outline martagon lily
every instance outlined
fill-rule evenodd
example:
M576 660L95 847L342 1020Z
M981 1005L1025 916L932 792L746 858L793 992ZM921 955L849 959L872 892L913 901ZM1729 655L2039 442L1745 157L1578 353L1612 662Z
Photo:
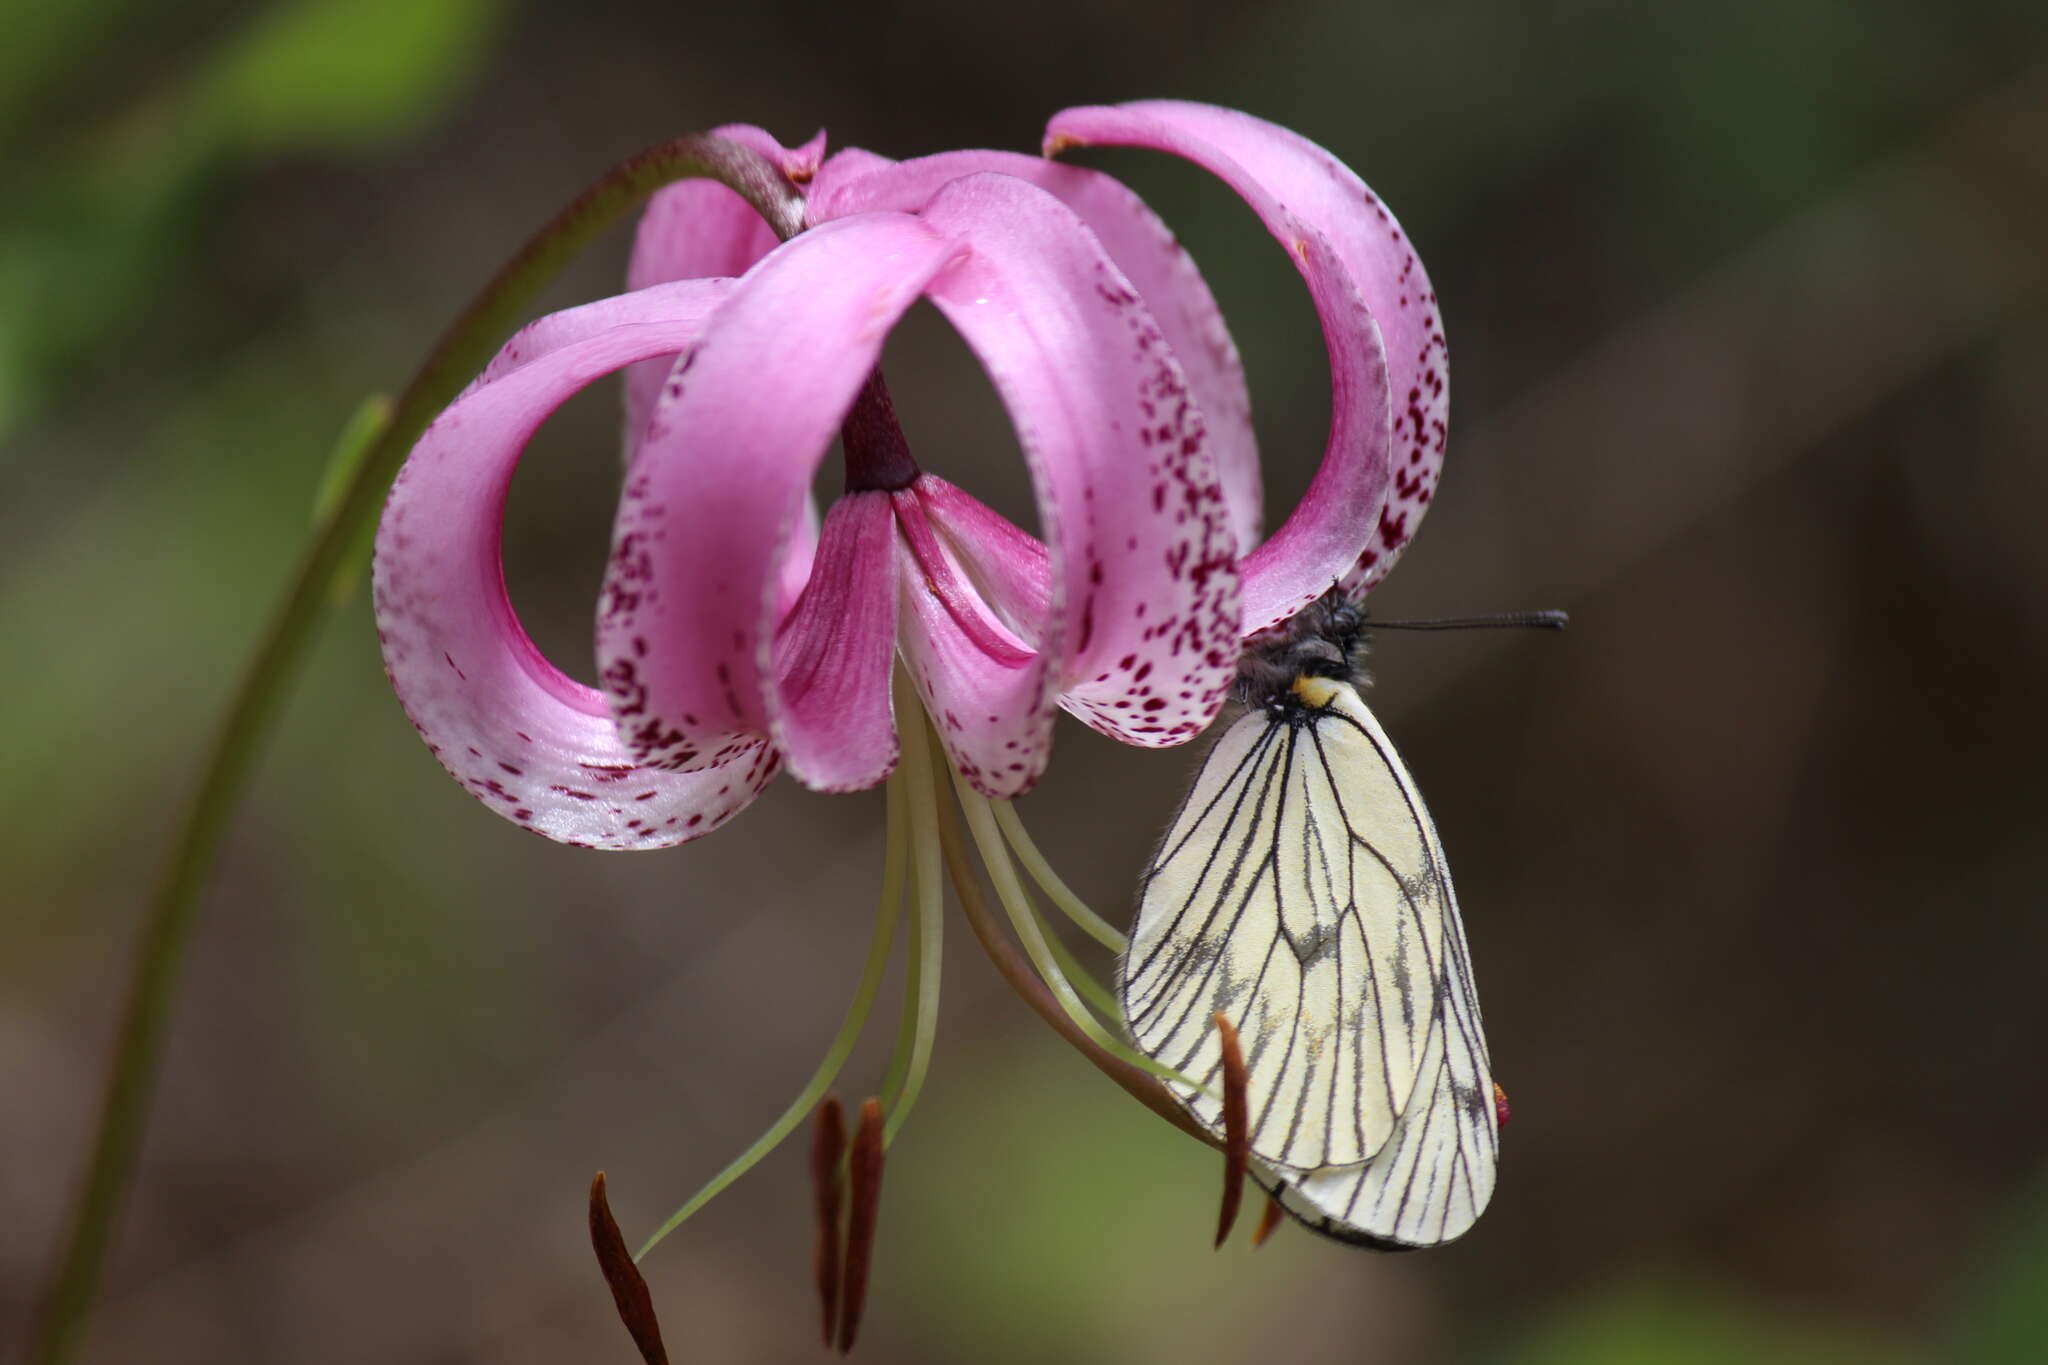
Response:
M922 1081L936 1008L941 850L960 845L925 737L935 735L991 882L1049 997L1073 1024L1062 1029L1135 1091L1147 1067L1088 1007L1103 1000L1039 922L1012 855L1049 898L1113 948L1122 936L1078 904L1037 853L1008 805L1044 773L1057 709L1113 739L1150 748L1184 743L1205 729L1227 700L1245 637L1280 623L1337 584L1362 594L1392 565L1432 496L1443 448L1447 366L1436 302L1421 266L1385 207L1346 167L1298 135L1239 112L1185 103L1152 102L1065 111L1049 123L1043 156L968 150L896 162L853 148L825 158L823 135L792 149L752 126L716 130L769 163L802 198L801 220L785 239L728 187L687 181L657 193L638 227L626 293L540 318L520 332L421 437L391 493L375 547L376 614L389 675L411 719L443 766L495 812L548 839L602 849L659 849L705 835L744 809L781 768L818 792L890 786L882 910L856 1002L825 1066L780 1122L672 1224L791 1131L827 1090L869 1006L905 898L918 929L903 1036L868 1139L893 1138ZM1212 171L1249 203L1305 280L1320 319L1333 387L1328 444L1306 496L1267 538L1246 385L1231 336L1195 264L1150 210L1114 178L1049 158L1080 145L1147 146ZM580 685L540 654L513 613L500 566L501 511L521 451L548 415L585 385L625 370L626 468L595 632L600 688ZM889 331L919 298L930 300L979 359L1009 414L1033 484L1041 542L919 463L902 437L878 363ZM837 1196L819 1201L827 1337L850 1345L867 1254L858 1234L839 1271ZM818 517L809 489L836 436L845 452L844 492ZM955 858L950 869L972 919L984 901ZM853 1224L874 1222L856 1159ZM1002 964L1008 943L985 917L974 928ZM838 1186L835 1154L819 1161L821 1190Z

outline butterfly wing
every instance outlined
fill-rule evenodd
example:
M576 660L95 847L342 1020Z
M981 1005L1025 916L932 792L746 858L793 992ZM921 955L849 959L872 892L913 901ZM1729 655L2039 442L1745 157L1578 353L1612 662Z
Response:
M1211 1017L1219 1010L1234 1022L1245 1044L1252 1152L1270 1167L1260 1175L1296 1215L1334 1236L1376 1244L1430 1245L1464 1232L1491 1193L1496 1146L1489 1074L1462 929L1437 835L1409 775L1353 687L1325 680L1303 680L1295 689L1307 705L1258 711L1239 720L1210 752L1147 875L1122 981L1124 1009L1135 1040L1153 1058L1208 1083L1220 1074L1220 1046ZM1220 1127L1220 1100L1185 1087L1169 1087L1201 1122Z

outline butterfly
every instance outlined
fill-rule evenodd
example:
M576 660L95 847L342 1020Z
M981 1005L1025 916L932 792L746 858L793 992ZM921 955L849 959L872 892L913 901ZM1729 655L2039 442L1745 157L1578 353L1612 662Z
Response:
M1241 1039L1252 1174L1288 1212L1320 1233L1389 1251L1443 1245L1467 1232L1494 1193L1505 1102L1492 1077L1465 934L1439 836L1413 779L1360 696L1365 612L1334 592L1252 646L1240 668L1238 695L1249 709L1212 746L1143 879L1137 922L1119 973L1121 1003L1134 1041L1145 1054L1202 1086L1169 1081L1168 1088L1197 1121L1222 1134L1220 1013ZM1418 624L1563 624L1559 612L1465 623Z

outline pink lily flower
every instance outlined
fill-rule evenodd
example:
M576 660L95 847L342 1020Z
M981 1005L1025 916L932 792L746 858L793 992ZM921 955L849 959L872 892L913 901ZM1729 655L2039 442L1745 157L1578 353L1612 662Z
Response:
M1434 484L1443 441L1444 345L1427 279L1385 211L1352 173L1292 132L1206 105L1149 103L1062 113L1048 127L1047 153L1086 142L1154 146L1202 164L1242 194L1295 259L1321 317L1334 385L1330 441L1310 491L1273 537L1261 541L1259 474L1243 377L1229 333L1195 265L1135 194L1099 172L1018 154L973 150L896 163L853 148L822 161L823 136L792 150L753 127L722 128L808 188L806 229L785 243L723 185L684 181L657 194L640 224L625 294L544 317L520 332L421 438L393 489L377 538L375 604L388 671L408 714L444 766L495 811L548 838L611 849L664 847L710 832L745 807L783 765L812 789L843 792L879 784L899 757L890 675L899 654L956 770L986 797L1021 795L1045 769L1056 706L1116 740L1152 747L1186 742L1212 721L1233 682L1242 636L1278 623L1339 581L1361 592L1383 573L1413 530ZM542 420L585 384L627 369L627 473L596 630L602 690L574 682L533 647L507 599L498 560L502 505L519 455ZM1015 424L1048 538L1041 543L915 461L902 437L876 366L888 331L918 297L929 298L981 360ZM815 522L807 490L835 435L844 437L847 491Z
M965 150L896 163L854 148L823 159L823 136L791 149L751 126L720 128L804 189L802 230L785 241L722 184L687 181L656 194L639 226L626 293L541 318L519 333L421 437L393 488L376 541L376 611L388 670L408 714L442 764L491 808L535 833L579 846L655 849L707 834L748 805L781 767L821 792L890 785L881 907L854 1004L817 1075L765 1136L667 1220L641 1254L793 1131L816 1105L817 1260L826 1341L848 1349L860 1322L885 1151L923 1084L936 1024L943 874L1003 975L1094 1063L1168 1120L1209 1141L1152 1079L1162 1068L1111 1033L1077 996L1017 867L1098 942L1120 951L1125 937L1078 901L1039 856L1008 804L1044 772L1057 708L1118 741L1152 747L1185 743L1212 722L1236 681L1245 638L1281 625L1334 588L1360 599L1394 562L1432 498L1443 450L1447 368L1434 293L1396 223L1355 175L1298 135L1228 109L1155 102L1063 112L1047 128L1046 158L1083 143L1148 147L1188 158L1235 188L1289 253L1318 310L1333 382L1329 440L1308 493L1268 538L1244 377L1228 330L1194 263L1134 193L1102 173L1021 154ZM520 452L547 415L585 385L626 373L626 474L595 631L601 688L580 685L540 655L511 609L500 566L501 511ZM898 426L878 363L887 334L917 298L929 299L979 358L1014 423L1035 492L1042 543L917 462ZM918 926L902 1040L883 1095L866 1102L846 1161L852 1200L841 1230L842 1110L826 1093L865 1021L904 904ZM603 1202L601 1178L591 1205L600 1257L637 1340L653 1339L652 1308ZM954 774L958 807L1029 965L996 925L940 792L921 707ZM818 517L809 489L836 435L845 450L845 491Z

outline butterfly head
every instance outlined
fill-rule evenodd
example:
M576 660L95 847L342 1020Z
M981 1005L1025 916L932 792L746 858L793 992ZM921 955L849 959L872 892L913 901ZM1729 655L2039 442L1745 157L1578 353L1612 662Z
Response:
M1326 680L1362 686L1365 680L1366 616L1364 609L1334 588L1284 623L1250 640L1240 663L1236 688L1238 699L1251 707L1298 702L1296 683L1301 680Z

